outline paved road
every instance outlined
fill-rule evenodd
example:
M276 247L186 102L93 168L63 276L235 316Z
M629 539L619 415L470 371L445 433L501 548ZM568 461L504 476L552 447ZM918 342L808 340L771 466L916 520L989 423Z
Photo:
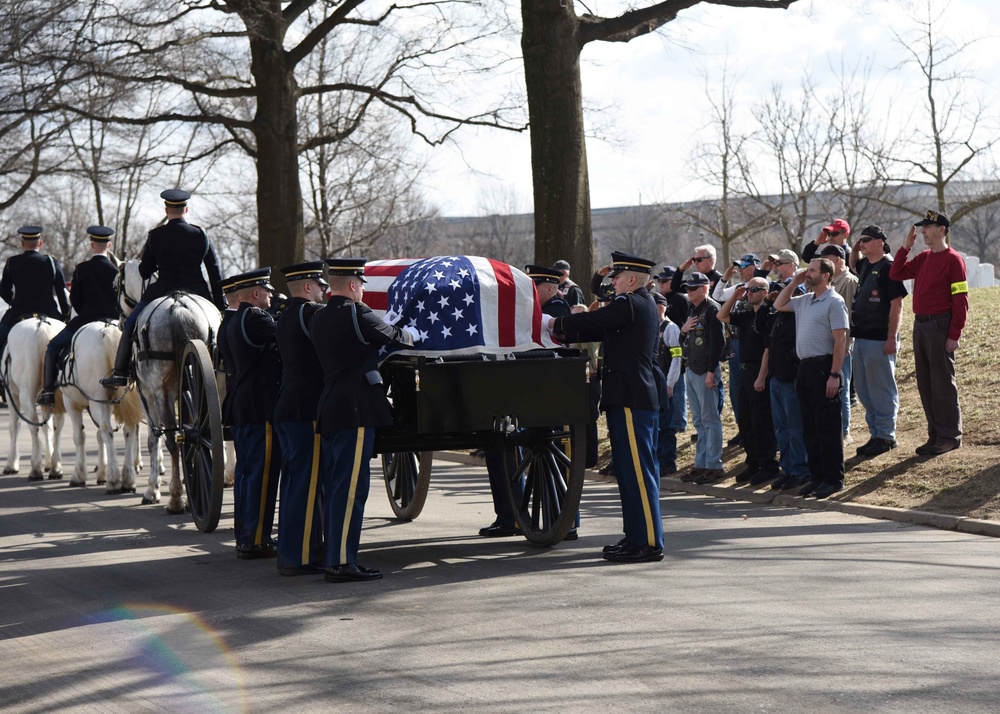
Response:
M1000 542L994 539L847 516L673 494L663 497L668 557L661 563L621 567L598 559L599 547L620 537L617 493L609 484L586 484L580 541L538 550L519 539L486 540L470 535L493 518L483 469L437 461L426 511L413 523L394 522L379 482L374 483L362 543L364 563L382 568L387 577L376 583L330 585L315 577L281 578L270 561L239 561L233 555L231 491L217 533L200 535L187 517L168 517L159 506L138 506L138 495L106 496L101 488L71 489L57 481L29 483L21 476L0 477L0 708L3 712L536 711L780 711L995 712L1000 694ZM2 412L0 444L6 445L6 412Z

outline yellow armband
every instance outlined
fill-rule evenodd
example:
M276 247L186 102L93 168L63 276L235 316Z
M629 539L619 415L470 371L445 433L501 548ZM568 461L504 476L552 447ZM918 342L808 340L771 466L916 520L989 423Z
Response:
M670 347L670 354L671 358L677 358L682 356L682 348L678 346L679 347Z
M968 293L968 281L959 281L951 284L950 289L952 295Z

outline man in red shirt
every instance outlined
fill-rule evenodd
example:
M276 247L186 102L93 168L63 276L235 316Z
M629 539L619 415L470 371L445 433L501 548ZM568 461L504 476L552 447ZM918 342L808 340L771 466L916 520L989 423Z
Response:
M969 310L966 266L962 256L949 246L950 219L942 212L928 211L925 218L912 226L890 269L890 277L895 280L913 279L913 306L915 317L913 332L915 367L918 389L928 424L928 441L916 449L918 455L939 455L961 447L962 423L955 372L955 355ZM917 226L921 228L928 249L911 258L909 254L915 242Z

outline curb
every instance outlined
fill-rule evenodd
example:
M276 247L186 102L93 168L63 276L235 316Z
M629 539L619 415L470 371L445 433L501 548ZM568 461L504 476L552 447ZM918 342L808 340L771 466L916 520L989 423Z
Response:
M661 492L678 492L741 501L812 510L826 510L875 519L886 520L978 535L1000 538L1000 522L916 510L832 500L820 500L767 491L755 491L748 488L731 486L705 485L684 482L677 478L668 477L661 479ZM442 451L435 453L435 459L457 463L485 466L484 458L460 452ZM605 483L613 482L615 478L600 475L596 470L586 469L584 480Z

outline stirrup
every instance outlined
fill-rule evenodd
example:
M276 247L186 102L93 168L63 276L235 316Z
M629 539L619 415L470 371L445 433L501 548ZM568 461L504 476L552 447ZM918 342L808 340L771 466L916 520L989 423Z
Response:
M130 381L128 375L122 375L112 372L111 374L105 377L100 380L101 385L108 389L115 389L128 386Z
M35 402L37 406L50 408L54 406L56 399L54 390L43 389L38 395Z

